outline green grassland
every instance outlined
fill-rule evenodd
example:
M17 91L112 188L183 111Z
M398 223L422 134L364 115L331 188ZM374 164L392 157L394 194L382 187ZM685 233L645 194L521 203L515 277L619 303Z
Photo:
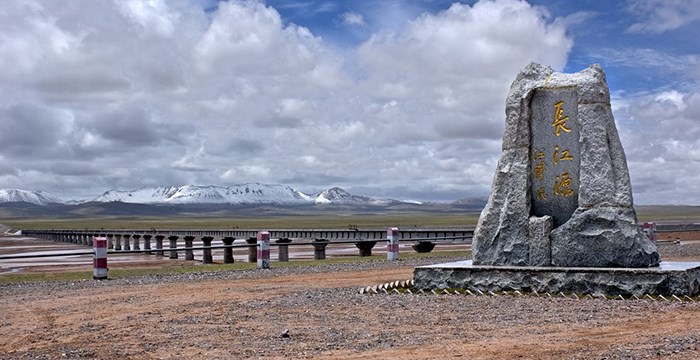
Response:
M692 223L696 223L700 222L700 206L670 205L665 206L655 205L642 205L640 206L635 206L638 216L640 222L652 221L659 222Z
M204 217L200 216L182 217L109 217L74 219L0 219L0 223L16 229L36 230L41 229L195 229L345 229L355 225L358 229L369 228L380 228L393 226L404 227L442 227L461 226L474 227L478 218L478 214L415 214L362 215L347 214L284 216L268 216L239 218L233 217Z
M424 211L420 212L354 213L347 212L309 213L257 214L253 213L237 216L208 215L198 214L171 216L112 216L60 217L19 217L0 219L0 223L16 229L139 229L345 229L353 226L359 229L368 228L381 228L395 226L402 228L419 227L475 227L479 216L479 211L463 212ZM700 222L700 206L636 206L639 222L649 221L693 223Z

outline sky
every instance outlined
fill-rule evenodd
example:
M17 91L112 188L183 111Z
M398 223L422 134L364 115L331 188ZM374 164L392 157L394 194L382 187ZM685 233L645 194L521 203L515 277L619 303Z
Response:
M700 0L552 1L483 0L458 2L438 0L305 0L293 1L133 0L7 1L0 8L0 187L48 191L67 199L95 196L109 189L129 190L160 185L231 185L253 182L283 184L311 193L337 186L356 194L407 200L450 201L466 197L488 197L500 151L505 119L505 99L516 74L531 61L547 65L556 71L577 72L596 62L606 70L614 117L626 152L636 204L700 204Z

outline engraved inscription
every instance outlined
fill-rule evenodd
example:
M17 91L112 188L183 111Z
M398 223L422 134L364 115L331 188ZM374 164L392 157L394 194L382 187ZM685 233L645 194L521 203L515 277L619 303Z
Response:
M569 219L578 206L578 196L580 157L579 143L580 129L577 110L578 98L577 90L571 88L555 89L536 89L531 102L532 116L530 121L531 133L531 157L530 161L531 177L531 208L532 214L538 216L549 215L553 217L555 227L561 225Z

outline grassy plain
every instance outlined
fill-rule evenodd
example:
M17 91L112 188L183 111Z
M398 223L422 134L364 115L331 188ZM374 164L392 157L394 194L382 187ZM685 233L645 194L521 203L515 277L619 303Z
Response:
M16 229L123 229L337 229L345 229L350 227L365 228L381 228L396 226L405 228L416 227L449 227L454 226L475 227L479 216L479 211L433 211L425 210L420 212L355 213L338 211L304 213L303 211L297 214L288 212L283 214L249 213L237 216L194 214L171 216L108 216L24 217L0 218L0 223ZM635 206L640 222L651 221L662 223L691 223L700 222L700 206Z
M203 217L199 216L185 217L110 217L71 219L0 219L0 223L16 229L25 229L29 230L42 229L183 229L343 229L354 226L360 229L367 228L381 228L393 226L404 227L428 227L475 226L478 219L478 213L464 214L412 214L362 215L344 214L289 216L268 216L239 218L233 217Z
M695 223L700 222L700 206L694 206L672 205L665 206L653 205L642 205L640 206L635 206L638 216L640 222L652 221L659 222Z

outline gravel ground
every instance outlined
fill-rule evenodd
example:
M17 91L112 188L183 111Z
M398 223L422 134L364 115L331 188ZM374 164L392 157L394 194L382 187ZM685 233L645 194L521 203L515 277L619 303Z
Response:
M209 272L176 274L160 274L100 281L86 280L71 282L39 282L8 284L0 284L0 297L20 291L24 293L38 293L43 294L47 291L63 291L67 289L84 289L120 286L196 282L218 280L253 279L262 279L305 274L319 274L342 271L362 271L397 268L397 263L379 260L364 262L315 265L315 266L275 268L273 262L270 270L240 270ZM400 259L398 264L402 267L413 267L444 262L463 260L463 258L444 256L440 257L415 258L411 259ZM409 278L399 280L408 280Z
M700 241L681 241L680 243L672 242L659 242L657 247L662 260L683 261L700 261Z
M511 358L553 359L700 359L700 303L688 302L554 298L527 296L502 296L358 294L361 287L397 280L409 280L414 266L456 260L445 257L417 259L276 269L151 276L115 280L17 284L0 286L0 359L47 359L68 358L115 359L123 358L138 359L323 358L332 359L391 358L409 359L466 358L498 359ZM698 256L693 247L663 246L659 250L683 257Z

